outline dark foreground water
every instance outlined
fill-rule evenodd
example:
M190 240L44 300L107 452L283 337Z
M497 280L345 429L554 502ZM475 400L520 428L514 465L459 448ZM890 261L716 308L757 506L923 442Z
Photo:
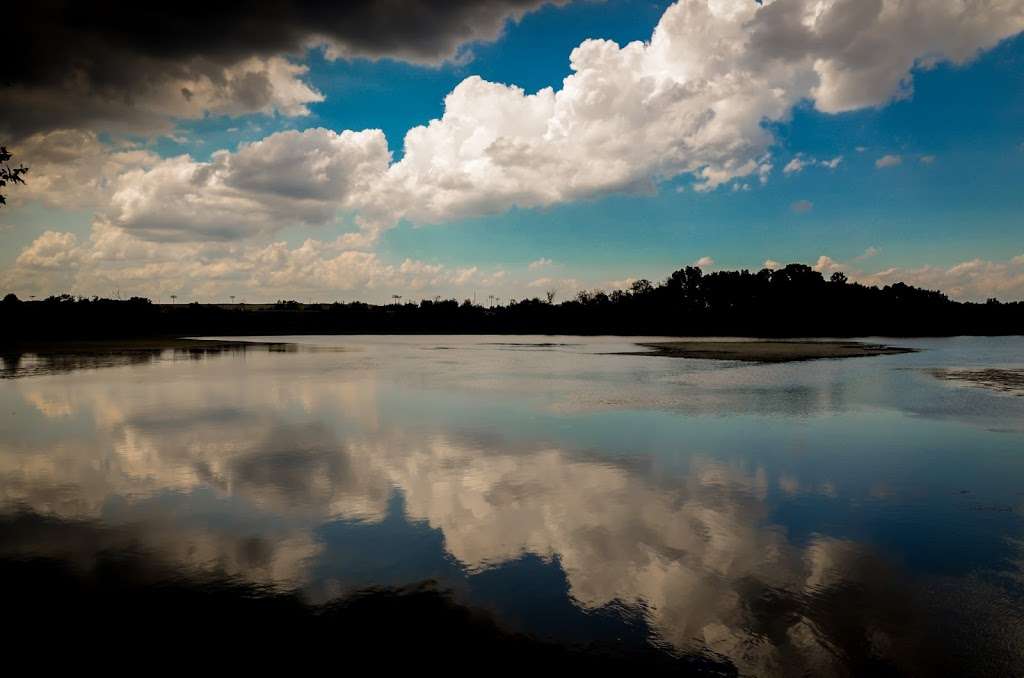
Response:
M1024 671L1024 346L1023 338L960 338L895 342L925 349L915 354L770 366L615 354L636 349L627 339L560 337L301 337L291 350L162 351L51 356L4 355L0 397L0 582L8 654L31 646L37 660L109 663L139 652L133 669L146 672L212 652L235 667L282 662L291 669L323 659L351 672L355 658L372 658L380 670L396 664L493 672L567 665L584 669L731 675L1021 675Z

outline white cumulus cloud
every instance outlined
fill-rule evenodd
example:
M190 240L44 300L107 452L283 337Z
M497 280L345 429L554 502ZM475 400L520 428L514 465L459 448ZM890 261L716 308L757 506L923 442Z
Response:
M369 192L391 160L383 133L378 130L336 132L319 128L302 131L279 132L254 143L242 146L236 153L222 151L214 154L210 162L196 162L188 156L169 158L148 169L135 170L121 175L110 198L110 219L112 224L148 240L229 240L269 232L293 223L316 225L331 221L358 196Z
M1024 0L688 0L668 7L648 40L621 45L608 40L586 39L569 56L571 73L558 87L531 92L471 75L446 96L442 116L407 132L402 158L395 163L381 130L280 132L233 151L219 151L207 163L185 156L160 160L132 150L113 151L95 180L88 178L89 155L65 172L45 169L39 190L56 197L69 184L78 184L80 194L100 193L100 215L78 283L81 289L103 247L119 252L119 268L107 266L102 274L140 282L161 272L214 282L238 269L258 277L263 256L277 263L263 274L329 286L345 284L345 269L359 280L378 280L386 268L364 250L380 230L403 220L426 224L523 208L543 207L615 192L652 192L660 182L688 174L699 192L730 184L739 190L767 181L774 167L769 151L776 142L766 122L784 122L802 100L827 114L880 105L911 93L913 72L946 60L958 65L1024 29ZM302 116L322 95L305 82L306 67L276 56L236 62L222 70L188 70L157 81L139 98L135 114L163 119L260 111ZM362 230L335 243L281 251L266 244L267 235L287 225L320 225L351 218ZM83 107L75 115L103 119L102 101L72 93L59 101L18 99L33 110L48 111L58 105ZM181 258L216 249L209 260L186 262L156 257L146 241L179 244L166 250ZM878 158L879 168L900 163L899 155ZM804 199L791 206L800 213L813 208ZM839 156L816 164L833 168L842 161ZM97 143L86 132L85 147Z
M72 233L47 230L37 238L19 254L16 260L16 265L22 267L47 270L63 269L75 267L79 264L80 258L77 237Z
M1024 300L1024 256L1012 258L1006 261L995 261L976 258L950 266L928 265L916 267L891 267L877 272L868 272L861 269L854 263L872 257L880 251L872 247L849 263L840 262L827 255L821 255L811 267L826 277L837 271L845 272L850 279L866 285L884 286L900 282L926 289L941 291L954 299L965 301L983 301L992 297L1007 301Z
M806 167L807 163L802 157L798 156L793 158L784 166L783 171L786 175L800 172Z
M15 204L37 199L45 204L67 209L94 208L102 205L120 176L132 170L151 167L160 162L159 156L148 150L131 146L111 146L102 142L95 132L65 129L33 134L11 147L15 158L24 159L30 170L27 182L8 198Z
M468 76L446 96L443 116L406 133L402 160L392 164L384 135L377 130L332 132L320 129L276 134L233 153L218 152L208 164L174 157L150 169L126 172L115 187L111 221L141 236L161 240L202 238L221 239L268 231L285 222L322 223L341 210L358 213L371 230L407 219L415 223L432 223L499 212L515 207L547 206L616 191L650 192L659 182L687 173L700 191L728 183L749 188L748 176L764 183L773 169L768 153L775 140L763 122L786 120L795 104L808 99L821 111L836 112L877 105L909 93L913 69L948 60L958 64L1024 28L1024 0L778 0L761 4L748 0L693 0L668 7L647 42L618 43L599 39L584 40L570 55L571 73L560 86L529 93L518 87ZM278 58L239 62L221 77L189 76L145 100L162 102L159 114L179 117L261 110L301 116L320 95L299 80L306 67ZM811 162L834 168L842 158L818 161L796 157L783 170L791 174ZM898 155L879 158L879 167L896 164Z
M887 154L875 160L875 166L878 168L884 168L896 166L902 164L902 157L899 155L891 154Z
M470 285L485 287L498 285L506 275L502 270L484 274L477 267L453 268L437 263L408 258L397 264L383 260L377 253L351 248L343 237L331 241L308 239L295 247L283 242L154 242L142 240L108 223L97 221L87 242L82 242L71 232L46 231L20 253L13 267L0 275L0 287L23 296L67 292L89 296L95 294L108 296L118 289L128 294L166 300L174 293L182 300L217 301L233 294L256 301L313 296L318 300L333 300L341 297L386 299L394 289L411 296L456 293Z
M428 223L503 211L511 207L547 206L611 191L650 191L656 182L689 172L696 177L697 188L706 190L752 174L764 179L771 168L766 153L774 140L762 122L785 119L796 102L809 98L820 111L837 112L878 105L910 93L911 69L947 59L958 64L1024 28L1024 2L994 0L781 0L760 4L747 0L679 2L666 10L648 43L634 42L624 46L605 40L586 40L570 54L571 73L559 89L545 88L534 93L474 76L463 81L446 97L443 117L408 131L403 159L390 167L379 188L363 206L379 215ZM840 157L822 163L837 167Z
M817 160L813 158L806 158L800 154L796 154L784 167L783 172L787 175L798 173L808 167L815 166L819 166L834 170L840 165L843 160L842 154L829 160Z

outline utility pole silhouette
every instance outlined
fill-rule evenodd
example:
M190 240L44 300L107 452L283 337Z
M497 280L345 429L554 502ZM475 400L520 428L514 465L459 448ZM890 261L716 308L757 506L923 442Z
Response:
M402 298L402 296L397 294L393 294L391 298L395 300L394 303L397 307L399 304L399 302Z
M172 299L172 304L176 303L177 295L175 294L171 294L170 297L171 301Z

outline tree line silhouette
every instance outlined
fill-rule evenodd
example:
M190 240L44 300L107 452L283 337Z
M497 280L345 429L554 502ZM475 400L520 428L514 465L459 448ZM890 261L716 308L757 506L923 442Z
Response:
M454 299L376 305L360 302L306 304L284 299L274 304L153 304L149 299L136 297L126 300L75 297L64 294L26 303L9 293L0 304L0 341L89 339L221 335L400 333L620 334L629 335L793 337L810 336L930 336L1024 334L1024 301L1005 303L992 299L982 303L952 301L945 294L900 283L879 287L850 282L841 272L827 278L804 264L791 264L775 270L703 272L693 265L677 270L657 285L648 280L635 281L627 291L583 291L561 303L533 298L490 308Z

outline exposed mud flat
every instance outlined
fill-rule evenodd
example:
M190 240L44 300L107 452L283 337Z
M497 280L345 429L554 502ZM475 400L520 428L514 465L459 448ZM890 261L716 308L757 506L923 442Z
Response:
M928 371L934 376L939 379L992 390L1024 397L1024 369L1012 368L987 368L985 369L934 369Z
M914 352L918 349L850 341L762 340L747 340L743 341L677 341L638 344L653 350L648 355L697 359L725 360L770 363L842 358L866 357Z

